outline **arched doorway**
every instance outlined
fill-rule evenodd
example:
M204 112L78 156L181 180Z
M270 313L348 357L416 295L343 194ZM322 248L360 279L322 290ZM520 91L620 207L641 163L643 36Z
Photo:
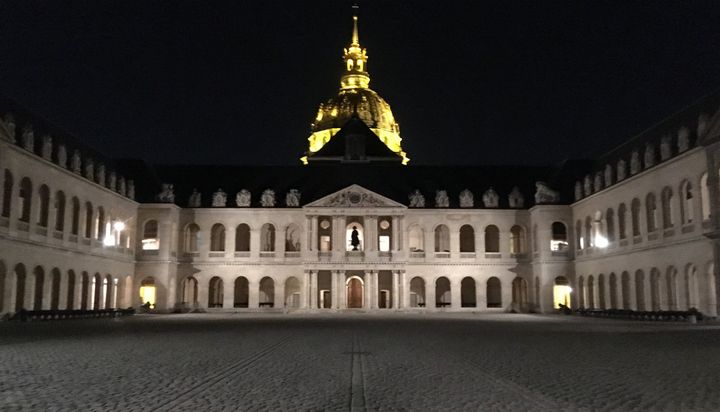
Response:
M153 277L145 277L141 282L139 291L140 303L142 305L149 305L149 308L154 309L156 302L156 287L155 282Z
M260 307L267 307L271 308L275 306L275 293L274 280L269 277L263 277L260 282L259 296L260 302L259 301Z
M451 304L451 289L450 282L448 278L443 276L437 279L435 284L436 288L435 292L436 302L436 307L449 307Z
M285 298L284 296L285 307L290 308L299 308L301 301L301 289L299 280L296 277L292 276L286 280L285 285Z
M492 277L488 279L486 287L487 307L490 308L502 308L502 293L501 284L500 280L496 277Z
M411 279L410 286L410 307L425 307L425 282L423 278L419 277L415 277Z
M223 304L223 281L220 277L214 276L216 277L211 278L209 284L209 289L208 308L222 308Z
M347 308L363 308L364 288L364 282L360 277L356 276L352 276L346 281L347 297Z
M61 275L59 268L54 268L51 273L52 273L51 296L50 309L55 310L59 309L60 297Z
M520 277L516 277L512 283L512 287L513 309L520 312L526 312L529 310L528 303L528 290L527 281Z
M477 307L476 288L475 280L471 277L464 277L461 282L461 307Z
M189 276L183 280L182 285L182 298L181 303L182 305L194 307L197 303L198 291L198 284L197 280L193 276Z
M239 308L249 308L249 283L247 277L240 276L235 279L234 288L234 307Z
M34 296L33 303L34 301L33 310L42 310L44 301L43 299L45 290L45 271L41 266L37 266L34 270L34 277L35 281L34 286Z
M571 307L571 295L572 289L568 280L568 279L563 276L559 276L554 279L553 294L553 309L559 309L561 304L567 307Z

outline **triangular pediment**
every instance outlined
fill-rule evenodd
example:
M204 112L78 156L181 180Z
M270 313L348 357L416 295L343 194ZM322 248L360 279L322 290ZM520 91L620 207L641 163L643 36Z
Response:
M304 206L307 207L351 208L357 207L362 208L405 208L405 205L401 204L367 189L357 184L354 184L343 189L326 196Z

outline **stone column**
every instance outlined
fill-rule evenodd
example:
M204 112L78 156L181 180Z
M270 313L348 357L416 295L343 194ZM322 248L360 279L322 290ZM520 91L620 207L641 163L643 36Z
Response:
M310 232L311 236L310 242L311 248L310 250L314 252L319 252L318 242L319 238L318 227L318 216L311 216L311 228Z
M303 277L303 294L302 307L306 309L312 308L310 300L311 299L310 284L310 271L305 271Z
M448 227L450 231L450 254L452 259L458 259L460 255L460 240L459 227L455 227L454 225Z
M3 305L0 309L0 313L6 313L15 311L16 301L17 277L14 272L13 268L7 268L7 272L5 278L5 282L3 292Z
M75 273L75 280L73 298L73 307L68 309L73 309L77 310L81 309L82 305L82 285L83 283L82 278L82 274ZM134 306L132 301L128 303L128 306Z
M47 272L44 277L43 286L42 301L41 310L50 310L51 306L52 297L53 281L53 272Z
M379 286L379 272L375 271L371 273L372 281L372 290L373 292L371 296L371 308L375 309L379 309L379 297L380 293Z
M392 271L392 286L391 299L392 303L391 308L397 311L400 307L399 302L400 304L400 296L399 279L399 275L398 271Z
M318 308L318 299L317 276L317 271L313 271L309 271L310 287L310 304L313 310Z
M364 242L365 240L365 251L377 251L378 249L377 242L378 244L378 234L377 223L378 219L377 216L367 216L365 220L366 224L365 231L366 232Z
M400 292L400 307L404 309L409 307L410 287L408 279L407 273L403 271L404 272L400 272L401 283Z
M56 194L51 193L49 194L48 207L47 232L48 239L52 239L54 234L57 217L56 198Z
M391 230L392 232L391 247L391 251L394 252L398 251L400 249L399 236L400 231L399 230L399 220L400 220L398 216L392 216Z
M225 231L225 253L228 257L228 252L231 258L233 257L236 250L236 236L237 226L228 226ZM173 234L173 236L177 236L177 234Z
M425 289L425 308L431 311L436 311L436 283L431 280L426 282Z
M286 308L285 293L285 280L279 282L275 282L274 287L274 308L278 308L282 309Z
M371 305L372 299L371 300L372 292L372 271L365 271L363 281L364 279L364 303L363 308L367 310L367 309L371 309Z
M338 252L344 254L347 248L346 245L347 241L346 236L346 216L333 216L333 231L335 234L333 241L333 250Z
M26 272L24 296L23 301L23 308L29 310L34 310L35 286L35 274L31 271Z
M282 229L276 228L274 247L276 257L283 257L285 250L285 242L287 227Z
M346 276L346 271L338 271L338 281L339 285L338 302L338 309L347 309L347 299Z
M251 229L250 236L251 237L250 242L250 255L251 259L255 260L259 259L261 247L261 235L260 228Z
M450 280L451 294L451 309L456 310L461 309L461 282L454 279Z
M338 306L339 280L341 273L338 271L331 271L331 308L337 310Z
M486 280L485 282L474 279L476 281L475 285L476 297L476 308L487 308L486 285ZM538 281L537 280L533 280L530 284L528 292L528 299L534 296L534 292L536 285L533 283ZM540 302L534 302L539 306L540 306ZM537 276L535 279L538 279Z
M115 279L112 279L111 294L112 294L110 300L111 304L111 308L116 309L117 309L118 305L118 279L113 278Z
M223 298L222 305L223 309L232 309L234 306L234 281L230 280L229 282L227 279L223 278ZM173 283L172 281L168 283Z
M19 216L21 211L20 208L19 196L20 194L20 183L22 178L18 179L19 177L13 176L15 180L13 183L10 202L9 227L10 230L16 229Z
M253 309L259 308L259 281L255 280L251 278L248 278L248 307Z

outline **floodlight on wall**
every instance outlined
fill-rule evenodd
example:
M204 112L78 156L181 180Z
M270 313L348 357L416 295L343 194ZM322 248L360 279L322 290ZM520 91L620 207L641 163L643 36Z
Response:
M604 248L608 247L609 244L608 239L600 235L597 235L595 238L595 246L599 248Z

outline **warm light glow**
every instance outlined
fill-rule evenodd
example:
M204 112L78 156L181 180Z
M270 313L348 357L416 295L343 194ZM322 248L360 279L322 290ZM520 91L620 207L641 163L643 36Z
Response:
M116 242L115 243L115 238L113 235L107 234L103 239L103 245L106 246L115 246Z
M560 304L563 304L569 307L571 306L571 296L572 288L567 285L555 285L553 289L553 307L558 310Z
M597 235L595 238L595 243L594 241L595 246L600 248L604 248L608 247L609 244L608 239L600 235Z
M141 304L150 303L150 307L153 308L155 307L156 299L156 286L141 286L139 296L140 294Z
M567 241L561 240L551 240L551 251L563 251L567 250L569 245L568 245Z
M142 250L159 250L159 240L155 238L149 238L145 239L142 239L141 244L142 242Z
M120 221L116 221L113 225L113 227L116 231L120 232L124 230L126 226L124 222Z

